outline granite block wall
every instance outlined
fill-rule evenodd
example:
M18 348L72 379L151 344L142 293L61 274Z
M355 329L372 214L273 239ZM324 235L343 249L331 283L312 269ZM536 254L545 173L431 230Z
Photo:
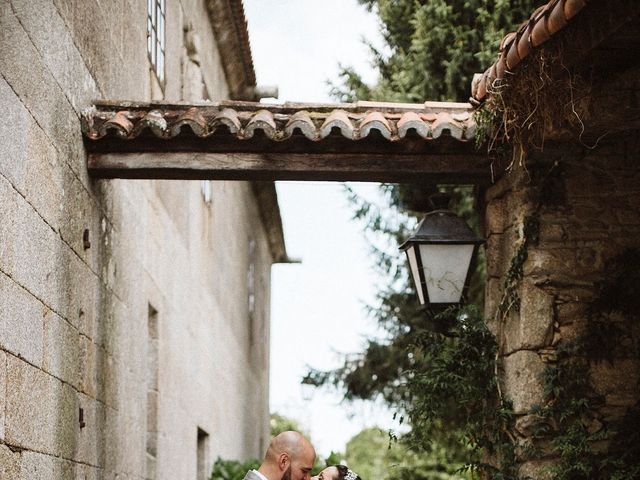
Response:
M532 153L526 167L516 166L486 193L486 216L488 273L486 312L489 326L499 341L500 355L499 362L502 393L512 404L516 418L513 431L522 476L531 475L535 478L546 478L560 455L551 444L558 429L538 414L551 403L544 374L557 365L559 351L584 339L590 328L615 328L617 337L603 359L601 353L575 353L584 364L591 388L590 404L593 408L584 422L590 433L602 432L604 440L593 448L607 450L613 432L607 433L607 428L619 422L640 397L640 363L637 350L640 337L640 326L635 315L597 311L607 285L616 280L615 265L631 253L640 249L640 171L637 160L639 144L636 133L631 132L606 139L596 148L588 149L581 145L549 145L543 153ZM526 251L516 292L519 304L511 306L505 299L505 282L517 253L526 241ZM541 434L541 425L547 433Z
M260 456L268 439L268 344L270 269L272 259L251 186L240 182L213 182L210 198L204 199L200 182L98 181L89 178L78 117L93 99L183 100L184 32L189 21L202 37L201 73L210 99L223 99L228 92L203 0L167 2L167 81L164 90L157 90L146 52L146 2L134 0L9 0L0 2L0 216L0 479L91 479L196 478L199 430L208 434L207 469L219 454L229 459ZM261 336L250 335L247 271L252 262L261 289L253 324ZM257 363L252 356L257 349L266 353Z

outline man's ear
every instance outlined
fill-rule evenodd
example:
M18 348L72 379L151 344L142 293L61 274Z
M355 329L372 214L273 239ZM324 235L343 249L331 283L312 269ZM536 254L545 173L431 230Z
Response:
M278 460L278 465L281 471L284 472L290 467L291 463L290 456L286 453L284 452L279 455Z

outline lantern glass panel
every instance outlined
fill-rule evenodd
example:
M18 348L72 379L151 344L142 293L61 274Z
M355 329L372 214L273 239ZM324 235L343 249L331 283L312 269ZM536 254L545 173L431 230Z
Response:
M474 244L419 244L423 269L430 303L456 303L460 302L474 248Z
M423 291L423 287L421 284L418 264L416 256L415 246L411 244L411 246L407 248L406 252L410 267L411 274L413 278L421 306L425 304L425 300Z

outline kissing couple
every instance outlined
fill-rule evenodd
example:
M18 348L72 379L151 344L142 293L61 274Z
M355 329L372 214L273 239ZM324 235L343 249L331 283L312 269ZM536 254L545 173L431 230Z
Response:
M256 470L251 470L245 475L244 480L362 480L357 474L344 465L334 465L326 467L317 475L312 477L311 473L316 459L316 453L314 448L308 440L298 432L292 431L285 431L274 437L270 443L260 467Z

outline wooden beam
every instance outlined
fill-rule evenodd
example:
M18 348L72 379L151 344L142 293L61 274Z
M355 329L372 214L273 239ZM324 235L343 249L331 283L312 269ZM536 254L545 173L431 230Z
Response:
M158 179L191 179L262 181L267 180L364 181L423 183L490 184L490 170L488 157L477 154L442 155L408 154L343 154L263 153L159 152L128 153L90 153L88 161L88 170L95 178Z

